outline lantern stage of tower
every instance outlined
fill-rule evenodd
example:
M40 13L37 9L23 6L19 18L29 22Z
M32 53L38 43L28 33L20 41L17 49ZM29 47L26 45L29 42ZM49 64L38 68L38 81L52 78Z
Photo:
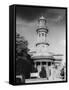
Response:
M46 37L48 33L48 30L46 24L47 20L46 22L46 18L45 18L42 16L41 16L38 21L38 27L36 31L37 33L37 41L36 46L40 45L41 43L44 47L44 45L50 46L49 45L47 42Z

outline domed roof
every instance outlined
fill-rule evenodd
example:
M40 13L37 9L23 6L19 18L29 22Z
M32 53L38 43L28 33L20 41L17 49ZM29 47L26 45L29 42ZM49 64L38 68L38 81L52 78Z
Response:
M43 16L42 16L38 19L45 19L45 20L47 19Z

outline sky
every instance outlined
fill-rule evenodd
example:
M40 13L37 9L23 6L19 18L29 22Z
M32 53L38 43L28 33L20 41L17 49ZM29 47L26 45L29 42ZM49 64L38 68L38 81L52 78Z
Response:
M60 53L65 54L65 50L66 42L65 44L66 40L66 35L65 37L66 33L66 10L64 9L54 8L44 7L46 8L39 7L41 8L37 7L28 7L24 6L26 7L16 7L16 32L20 34L20 35L25 37L26 41L27 39L29 44L28 47L32 50L36 49L35 48L35 46L37 39L37 35L36 31L38 23L38 21L39 17L44 16L47 20L47 25L49 32L47 38L47 40L50 45L48 48L49 53L50 52L57 53L62 54Z

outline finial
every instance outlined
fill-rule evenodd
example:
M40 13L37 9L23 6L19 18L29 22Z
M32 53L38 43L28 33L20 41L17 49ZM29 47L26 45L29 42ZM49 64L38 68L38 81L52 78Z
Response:
M44 18L46 17L42 16L38 19L46 19Z

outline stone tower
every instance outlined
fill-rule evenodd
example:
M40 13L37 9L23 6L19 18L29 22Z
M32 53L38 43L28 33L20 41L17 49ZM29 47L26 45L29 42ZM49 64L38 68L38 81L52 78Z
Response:
M46 24L46 18L45 18L42 16L41 16L38 21L38 27L36 31L37 33L37 41L36 46L38 53L44 55L45 54L46 56L47 51L46 53L47 49L47 46L49 46L48 42L47 44L47 39L46 39L48 32L48 30Z

